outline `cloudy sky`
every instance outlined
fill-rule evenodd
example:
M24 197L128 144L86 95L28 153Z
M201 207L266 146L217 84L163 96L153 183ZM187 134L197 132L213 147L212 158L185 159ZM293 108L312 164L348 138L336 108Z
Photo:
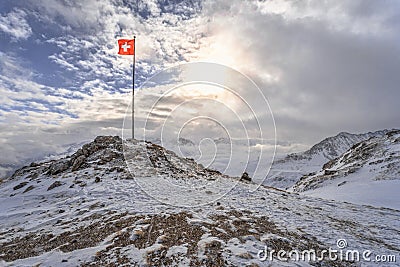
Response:
M275 120L279 152L302 150L328 136L342 131L362 132L399 127L400 71L400 4L399 0L297 1L274 0L260 1L204 0L179 1L151 0L146 1L102 0L73 1L69 0L14 0L0 2L0 144L2 148L0 176L13 165L65 151L70 145L86 141L100 134L121 134L124 117L131 100L131 58L117 56L117 38L137 35L136 60L136 83L137 89L158 71L185 63L208 62L222 64L241 73L254 81L268 101ZM249 99L257 99L250 89L246 94ZM151 86L161 86L155 79ZM257 110L263 107L256 103Z

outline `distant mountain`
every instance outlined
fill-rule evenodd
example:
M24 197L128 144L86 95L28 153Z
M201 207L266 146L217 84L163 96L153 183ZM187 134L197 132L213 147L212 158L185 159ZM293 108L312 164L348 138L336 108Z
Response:
M183 139L182 137L178 139L178 145L183 146L187 145L192 146L196 145L195 144L194 142L188 139L184 138Z
M360 134L353 134L345 132L342 132L335 136L329 137L314 145L308 150L304 152L290 154L283 158L274 162L269 175L263 184L283 189L291 188L302 176L320 170L323 164L339 156L355 144L373 137L379 137L384 135L390 130L380 130L382 131L371 132Z
M303 176L291 189L297 192L306 192L315 196L325 197L350 201L358 203L372 203L368 200L375 200L386 206L396 206L400 207L399 203L395 203L399 198L397 197L400 184L400 130L393 130L381 136L377 136L361 142L354 145L340 156L325 163L319 171Z

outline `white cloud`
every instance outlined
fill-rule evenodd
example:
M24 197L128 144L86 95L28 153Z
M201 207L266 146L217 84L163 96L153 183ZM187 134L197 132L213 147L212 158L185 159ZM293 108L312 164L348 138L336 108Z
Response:
M146 20L132 12L131 7L120 5L119 1L89 1L82 4L71 4L73 13L70 6L57 1L50 1L49 6L46 1L40 1L39 4L45 15L54 21L60 16L72 27L83 26L79 28L73 28L65 35L48 40L49 43L56 44L63 52L53 55L49 58L69 70L75 70L75 67L86 70L96 75L118 79L122 79L128 75L130 60L116 55L116 36L130 37L134 34L137 36L136 49L138 67L148 71L148 62L151 62L150 75L155 69L159 70L166 66L170 66L189 59L187 55L199 49L199 41L207 30L207 18L203 17L187 18L184 12L196 12L198 11L180 7L182 13L160 13L160 8L156 1L140 3L139 8L144 9L151 15ZM80 58L83 52L86 58ZM97 12L92 9L102 10ZM105 63L111 63L111 67Z
M373 1L208 1L202 13L211 20L207 37L202 39L200 49L190 55L191 60L200 60L212 58L214 62L227 63L254 78L270 102L277 122L278 136L279 140L290 140L310 145L329 135L333 135L340 131L360 132L384 128L398 127L398 106L392 95L398 95L399 76L395 73L400 66L398 41L400 36L398 19L400 14L399 4L395 1L387 1L384 8Z
M28 23L26 19L27 14L24 10L16 8L4 16L0 16L0 30L10 35L15 39L26 39L32 34L32 30Z
M126 106L130 99L130 88L121 88L130 82L131 58L116 56L116 38L137 35L137 67L143 75L137 79L137 84L158 70L184 62L205 60L228 65L245 73L255 80L270 102L277 122L279 142L290 141L280 146L281 151L291 151L300 149L338 131L365 131L398 126L398 85L400 81L397 72L400 66L398 42L400 34L398 2L388 0L385 5L380 2L366 0L336 1L205 1L197 6L181 5L168 7L169 12L160 12L162 8L156 1L139 1L138 7L123 5L120 0L98 1L92 0L80 2L47 0L33 2L35 16L60 28L61 34L47 41L61 50L48 58L72 73L74 89L47 87L32 81L32 71L24 68L18 64L21 60L2 54L2 75L0 79L0 102L3 107L19 107L11 113L1 112L2 127L0 132L4 137L1 142L10 154L10 162L19 163L30 157L62 150L66 144L79 140L87 140L99 134L119 133ZM31 35L31 30L26 21L26 11L15 9L0 20L0 29L18 38ZM10 19L21 17L23 27L11 27ZM45 101L57 104L57 111L46 105ZM204 127L197 132L198 136L209 130ZM263 108L258 103L255 108ZM27 34L22 34L24 28Z
M9 155L0 159L0 177L16 167L29 161L42 159L47 156L65 152L71 145L77 142L88 141L99 135L121 134L122 122L126 107L130 97L120 93L109 92L102 90L93 90L91 95L65 89L45 86L32 80L32 75L21 75L21 73L32 73L32 71L22 66L21 59L2 53L3 60L0 70L8 76L0 74L0 105L4 110L0 110L0 143L3 155Z

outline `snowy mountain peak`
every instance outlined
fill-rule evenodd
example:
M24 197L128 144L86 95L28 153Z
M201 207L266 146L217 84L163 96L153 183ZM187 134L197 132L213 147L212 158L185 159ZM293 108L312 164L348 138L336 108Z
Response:
M364 133L362 134L353 134L346 132L341 132L335 136L329 137L316 144L306 151L297 155L299 156L302 155L310 159L316 156L321 156L326 159L330 160L337 157L343 153L354 144L363 141L372 137L376 137L385 135L389 130L380 130L380 131Z
M391 130L381 130L379 131L371 132L360 134L353 134L345 132L342 132L334 136L326 138L313 146L308 150L304 152L290 154L283 158L274 162L271 172L265 181L265 184L274 187L286 189L292 186L303 176L320 170L322 165L331 160L338 157L355 144L370 138L383 136Z
M375 196L380 192L388 197L393 199L392 203L386 203L390 206L396 206L394 195L390 195L390 191L384 190L378 190L379 187L386 186L391 188L400 181L400 130L387 131L383 136L377 136L353 145L353 146L340 156L324 164L319 171L304 176L293 186L293 190L297 192L313 191L326 192L330 190L333 197L335 191L357 190L358 201L362 201L361 195L364 186L368 185L373 188ZM371 192L367 191L363 194L367 195ZM349 194L350 196L354 195L354 192Z

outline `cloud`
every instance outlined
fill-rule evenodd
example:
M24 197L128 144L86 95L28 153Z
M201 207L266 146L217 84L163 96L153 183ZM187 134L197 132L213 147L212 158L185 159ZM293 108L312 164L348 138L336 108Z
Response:
M28 57L23 51L29 47L21 42L21 47L6 50L7 45L0 47L0 100L1 143L10 155L8 164L16 164L32 157L61 151L75 140L87 140L98 134L120 133L126 108L131 98L131 57L116 56L116 38L137 35L136 82L137 87L158 71L182 63L197 61L210 61L230 66L253 79L268 99L276 120L280 153L301 149L339 131L362 132L378 129L398 127L399 69L400 10L398 1L389 0L384 3L369 0L329 1L233 1L229 0L209 1L135 1L110 0L106 1L82 1L33 0L23 9L11 6L11 12L0 17L0 30L20 41L32 35L32 27L36 36L43 36L38 42L44 45ZM170 111L172 107L189 97L183 94L168 97L153 113L149 126L157 134L159 123ZM230 84L257 110L267 110L257 94L233 78ZM139 98L144 106L160 94L155 88L169 85L161 78L152 81L150 95ZM190 106L193 112L202 110L208 114L221 110L209 103L193 102ZM187 132L198 138L207 135L210 129L191 124ZM229 115L225 122L230 129L240 130L240 126ZM256 125L243 119L256 136ZM222 76L213 72L210 79L217 81ZM225 103L236 102L229 97L220 97ZM138 125L142 125L145 119L138 113ZM168 125L173 132L180 123L178 123ZM238 111L246 114L244 106L239 105ZM48 77L50 84L37 78ZM198 70L199 74L210 72ZM29 60L33 64L22 64ZM185 111L181 114L193 114Z
M396 73L400 66L399 49L398 43L400 34L398 1L387 1L385 8L379 7L372 1L329 1L322 3L318 1L274 1L244 2L234 1L229 6L226 1L208 2L210 8L203 12L212 19L209 29L211 33L203 41L204 46L191 56L195 59L206 59L211 55L215 60L229 63L253 78L262 89L269 101L276 117L279 139L311 144L320 140L325 136L335 134L340 131L361 132L375 129L399 127L396 115L399 111L394 96L399 97L398 86L400 79Z
M67 151L72 144L89 141L98 135L121 135L123 118L130 98L121 93L112 93L102 90L93 90L91 95L60 88L45 86L32 80L35 75L20 75L33 73L30 69L26 69L21 63L22 59L4 54L0 54L4 60L1 65L0 82L0 145L4 154L9 156L1 158L0 165L0 177L17 167L32 161Z
M27 14L24 10L15 8L12 11L5 15L0 15L0 30L7 34L11 35L15 40L20 39L26 39L32 34L32 30L26 19Z
M207 30L207 18L196 16L201 10L200 2L194 1L175 3L161 3L157 1L139 1L138 4L129 5L122 1L86 1L82 3L54 1L37 1L32 2L38 18L45 18L52 25L62 28L63 34L50 38L47 43L56 45L60 50L48 58L72 73L75 80L88 81L88 76L102 79L106 85L108 79L129 84L131 59L116 55L116 37L128 37L136 34L137 38L136 52L137 56L137 82L141 83L156 72L164 68L187 60L187 55L199 48L199 41Z

